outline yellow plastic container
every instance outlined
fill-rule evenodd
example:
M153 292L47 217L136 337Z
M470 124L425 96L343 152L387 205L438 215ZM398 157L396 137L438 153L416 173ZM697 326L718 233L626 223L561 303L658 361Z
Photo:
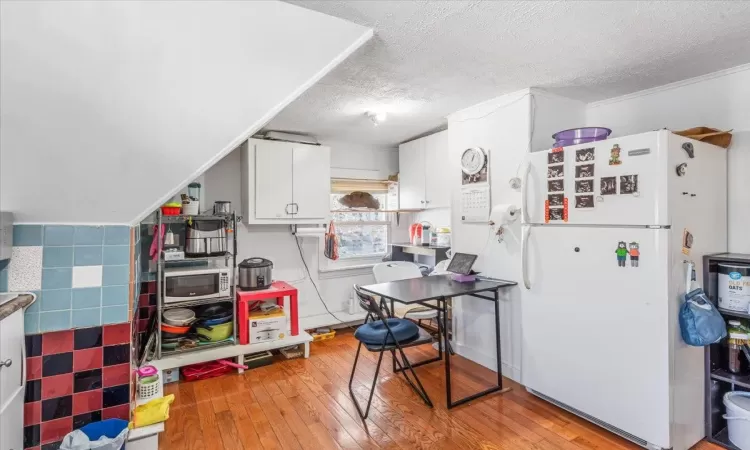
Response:
M336 333L335 330L331 330L331 331L327 333L317 334L312 334L313 340L313 342L327 340L333 339L334 338Z

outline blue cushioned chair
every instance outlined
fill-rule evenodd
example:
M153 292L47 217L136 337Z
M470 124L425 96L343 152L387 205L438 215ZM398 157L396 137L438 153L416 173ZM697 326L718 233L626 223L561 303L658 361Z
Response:
M384 352L390 352L399 370L412 388L429 407L433 406L431 401L404 352L404 348L431 343L433 338L428 332L407 319L392 318L385 301L378 303L373 296L362 291L359 286L353 285L362 309L367 311L365 323L358 328L354 335L359 342L349 382L349 391L360 416L363 421L367 418L374 393ZM352 383L360 352L363 346L369 351L380 353L376 368L366 408L363 412L352 389ZM411 373L414 381L407 375L407 370ZM395 355L399 352L400 358Z

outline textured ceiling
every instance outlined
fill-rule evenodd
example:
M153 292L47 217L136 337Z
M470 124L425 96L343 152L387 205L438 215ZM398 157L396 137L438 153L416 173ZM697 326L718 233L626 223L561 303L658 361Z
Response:
M445 115L487 99L526 87L541 87L558 94L588 102L622 95L750 62L750 2L674 1L670 2L602 1L495 2L485 1L291 1L298 5L374 28L377 36L279 114L266 128L311 133L323 139L334 139L376 145L393 145L445 125ZM385 109L389 114L388 121L376 128L363 116L367 109Z

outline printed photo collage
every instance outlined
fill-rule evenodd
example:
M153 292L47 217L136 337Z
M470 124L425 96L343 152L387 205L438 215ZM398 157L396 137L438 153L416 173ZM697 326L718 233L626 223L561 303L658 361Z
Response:
M549 221L560 221L564 220L564 159L565 153L562 151L553 151L548 154L548 169L547 173L548 195L547 199L549 208Z

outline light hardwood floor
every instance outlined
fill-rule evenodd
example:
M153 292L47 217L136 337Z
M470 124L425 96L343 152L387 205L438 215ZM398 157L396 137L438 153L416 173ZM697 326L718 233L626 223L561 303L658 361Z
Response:
M165 431L160 438L160 450L191 449L378 449L525 449L550 450L611 449L616 450L641 448L529 394L518 384L506 379L505 383L514 389L506 394L494 394L448 411L445 406L444 371L443 363L435 363L415 369L436 407L430 410L399 376L392 374L389 356L385 358L369 418L364 425L360 420L349 396L347 385L357 343L350 332L344 330L333 340L312 344L310 359L278 360L271 366L207 380L166 385L165 392L176 396ZM491 384L494 372L460 357L455 357L452 371L454 398L475 392ZM362 403L371 383L377 356L363 350L355 380L355 391ZM412 362L435 354L431 347L421 347L408 350ZM694 449L711 450L720 448L706 443L700 443Z

